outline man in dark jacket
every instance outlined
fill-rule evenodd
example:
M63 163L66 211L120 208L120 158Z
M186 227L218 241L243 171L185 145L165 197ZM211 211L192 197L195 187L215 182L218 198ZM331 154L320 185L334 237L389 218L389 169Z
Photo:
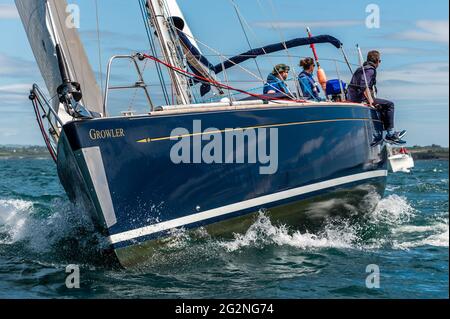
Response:
M377 69L381 62L380 53L377 51L370 51L367 56L367 60L364 65L356 70L353 76L348 89L348 96L350 101L358 103L366 102L375 107L379 110L384 127L387 132L386 141L398 144L404 144L407 143L401 139L406 133L406 131L396 132L394 130L394 103L388 100L382 99L375 97L377 92L376 85Z

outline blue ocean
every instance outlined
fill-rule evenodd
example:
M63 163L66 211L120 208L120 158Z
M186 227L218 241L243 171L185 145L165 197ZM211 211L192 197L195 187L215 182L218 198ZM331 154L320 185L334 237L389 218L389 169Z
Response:
M12 156L0 158L0 298L290 298L449 298L449 174L447 161L417 161L415 170L410 174L390 174L385 196L374 211L356 219L330 219L314 232L297 231L271 223L269 212L261 212L247 232L228 240L211 238L205 233L192 236L182 230L177 231L147 264L132 270L121 269L107 253L106 240L95 230L88 216L69 202L58 179L54 163L49 158L20 158ZM67 265L78 265L80 272L80 288L70 289L66 285ZM377 286L370 286L371 269L379 271Z

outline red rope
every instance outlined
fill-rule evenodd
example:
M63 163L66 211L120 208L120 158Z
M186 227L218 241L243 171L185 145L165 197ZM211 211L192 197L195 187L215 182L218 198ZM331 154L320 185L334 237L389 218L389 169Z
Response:
M157 58L153 56L145 54L142 54L143 57L150 59L186 76L189 76L197 79L203 82L206 82L214 86L229 90L235 91L254 97L259 98L263 100L290 100L296 102L303 103L307 101L301 100L292 99L288 97L284 98L270 97L272 96L256 94L239 89L235 88L213 80L203 77L187 71L179 68Z

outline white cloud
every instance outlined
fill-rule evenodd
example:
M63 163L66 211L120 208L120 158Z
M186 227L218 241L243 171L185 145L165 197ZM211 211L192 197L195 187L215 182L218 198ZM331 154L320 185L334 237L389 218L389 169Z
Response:
M28 98L31 87L32 89L32 84L21 83L12 84L0 85L0 95L2 103L0 104L0 108L2 112L26 113L31 111L30 102Z
M4 93L12 95L15 94L22 94L25 92L29 91L31 88L31 84L25 84L19 83L17 84L12 84L0 86L0 93Z
M406 99L422 100L426 99L431 101L435 99L449 99L449 62L431 62L427 63L406 65L396 69L379 71L379 81L380 97L385 97L393 100Z
M361 25L364 25L364 20L330 20L328 21L266 21L256 22L252 24L256 27L263 28L272 28L291 29L311 27L314 28L324 28L345 27Z
M380 51L382 55L393 55L397 56L399 55L406 56L404 55L413 56L421 56L425 55L429 57L432 56L438 56L440 57L448 55L448 50L441 47L431 47L433 48L425 47L403 47L373 46L368 47L361 47L363 55L371 50L376 50ZM348 56L353 58L358 56L357 50L351 50L347 50Z
M405 40L422 41L442 43L449 45L449 20L440 20L436 21L428 20L420 20L416 22L416 25L419 30L410 30L403 32L395 34L394 37L396 39Z
M380 81L402 81L416 83L420 83L425 85L438 84L449 84L449 62L429 62L427 63L421 63L406 65L396 69L386 70L380 71L380 75L378 77Z
M19 15L15 6L14 5L4 4L0 4L0 19L18 19L19 17Z
M35 62L16 57L9 56L4 54L0 53L0 76L5 77L17 78L34 77L40 73Z
M434 55L446 55L448 54L447 50L435 48L427 48L421 47L423 48L413 47L376 47L375 49L379 50L384 56L385 54L392 55L396 55L400 54L405 55L422 55L426 54L427 56ZM365 47L362 48L363 52L367 52L375 48L371 47L363 48Z
M19 134L19 130L11 128L0 128L0 137L5 138L9 138L14 136L18 136Z
M410 84L406 85L400 84L394 84L386 86L379 85L379 97L389 99L393 101L408 100L408 101L412 100L426 102L426 104L424 103L423 107L426 108L434 104L434 100L440 100L444 99L448 100L449 94L449 85L427 85L425 86L417 84ZM446 106L448 109L448 104Z

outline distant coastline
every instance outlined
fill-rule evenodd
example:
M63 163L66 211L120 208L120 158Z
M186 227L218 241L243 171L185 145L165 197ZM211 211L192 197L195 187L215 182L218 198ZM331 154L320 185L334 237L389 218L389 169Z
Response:
M24 157L31 158L46 158L46 157L50 158L50 154L45 146L31 146L9 145L0 145L0 158L6 158L4 157L13 158L20 158Z
M0 158L10 157L15 158L27 157L28 158L39 158L46 157L50 158L47 148L43 146L28 146L8 145L0 146ZM415 146L407 148L412 155L415 160L449 160L449 148L433 144L429 146Z
M412 155L415 160L449 160L449 148L447 147L442 147L434 144L430 146L418 146L408 147L407 149Z

